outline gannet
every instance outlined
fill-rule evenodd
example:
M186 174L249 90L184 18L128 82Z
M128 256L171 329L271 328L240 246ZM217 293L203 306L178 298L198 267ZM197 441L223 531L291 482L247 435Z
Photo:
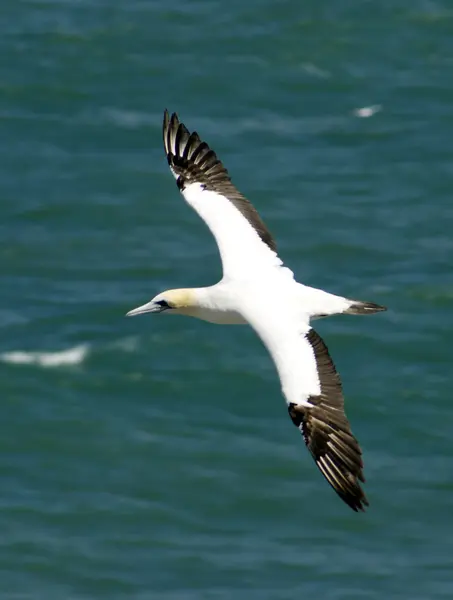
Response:
M184 199L206 223L217 243L223 268L222 280L213 286L190 289L173 289L161 293L145 304L128 312L127 317L148 313L161 313L186 315L217 324L249 324L261 339L275 363L291 420L299 430L320 471L342 500L355 511L364 511L369 504L360 482L364 483L362 453L345 414L341 381L324 342L310 324L313 319L341 314L358 315L370 314L387 309L375 303L353 300L300 284L278 256L275 241L253 206L234 186L226 169L211 148L194 132L190 133L174 112L171 117L165 109L163 121L163 141L168 164Z

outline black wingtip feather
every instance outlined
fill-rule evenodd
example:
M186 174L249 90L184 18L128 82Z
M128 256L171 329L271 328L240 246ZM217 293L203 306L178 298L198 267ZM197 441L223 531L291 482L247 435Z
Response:
M324 477L339 496L352 510L362 513L369 504L368 500L360 484L364 482L362 454L360 446L351 431L350 425L344 411L344 403L341 382L323 339L311 328L305 336L313 350L317 366L320 385L320 395L307 397L306 402L299 404L290 404L288 408L291 419L301 432L307 447Z
M190 133L184 124L180 122L176 113L169 114L166 108L163 117L163 143L169 165L177 177L178 187L182 192L189 183L200 183L207 189L225 196L239 211L255 230L261 239L272 251L276 251L275 241L253 206L237 189L232 183L228 172L213 150L209 147L207 143L202 141L196 131Z
M387 311L387 307L371 302L354 301L348 309L343 314L360 315L373 314L379 312Z

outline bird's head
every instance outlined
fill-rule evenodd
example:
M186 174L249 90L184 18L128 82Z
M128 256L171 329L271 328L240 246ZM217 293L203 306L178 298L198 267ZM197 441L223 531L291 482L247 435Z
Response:
M151 301L128 312L125 316L134 316L147 313L159 313L168 311L177 314L183 314L192 308L196 305L196 300L194 291L190 289L175 289L173 290L168 290L157 295Z

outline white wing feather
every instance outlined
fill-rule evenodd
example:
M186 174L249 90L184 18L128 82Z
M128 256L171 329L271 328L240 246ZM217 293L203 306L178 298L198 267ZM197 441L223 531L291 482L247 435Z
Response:
M256 275L261 276L262 272L271 268L280 267L283 263L276 253L267 246L260 238L256 231L236 207L224 196L216 192L205 189L198 183L194 183L187 186L182 192L183 197L205 222L214 236L219 249L225 279L235 279L250 278Z
M247 297L242 300L240 311L245 320L250 324L262 341L274 361L280 379L282 391L287 403L306 404L309 396L316 396L320 394L320 383L314 351L304 335L310 330L308 315L303 314L297 306L285 303L276 293L272 304L262 298ZM283 287L282 296L286 295Z

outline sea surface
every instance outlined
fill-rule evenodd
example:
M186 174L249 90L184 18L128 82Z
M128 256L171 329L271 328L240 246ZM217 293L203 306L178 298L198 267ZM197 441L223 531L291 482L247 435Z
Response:
M197 0L3 0L0 9L0 594L1 600L288 600L298 598L329 600L433 600L453 598L453 6L448 0L344 1ZM176 112L217 151L238 187L253 201L278 243L279 253L301 282L342 295L387 305L388 312L366 317L339 316L316 322L342 377L348 417L363 449L370 509L357 515L341 502L318 471L288 415L272 362L251 328L217 326L187 318L152 315L126 320L125 313L167 288L214 284L222 274L217 248L206 226L185 204L168 169L162 147L161 124L164 107Z

